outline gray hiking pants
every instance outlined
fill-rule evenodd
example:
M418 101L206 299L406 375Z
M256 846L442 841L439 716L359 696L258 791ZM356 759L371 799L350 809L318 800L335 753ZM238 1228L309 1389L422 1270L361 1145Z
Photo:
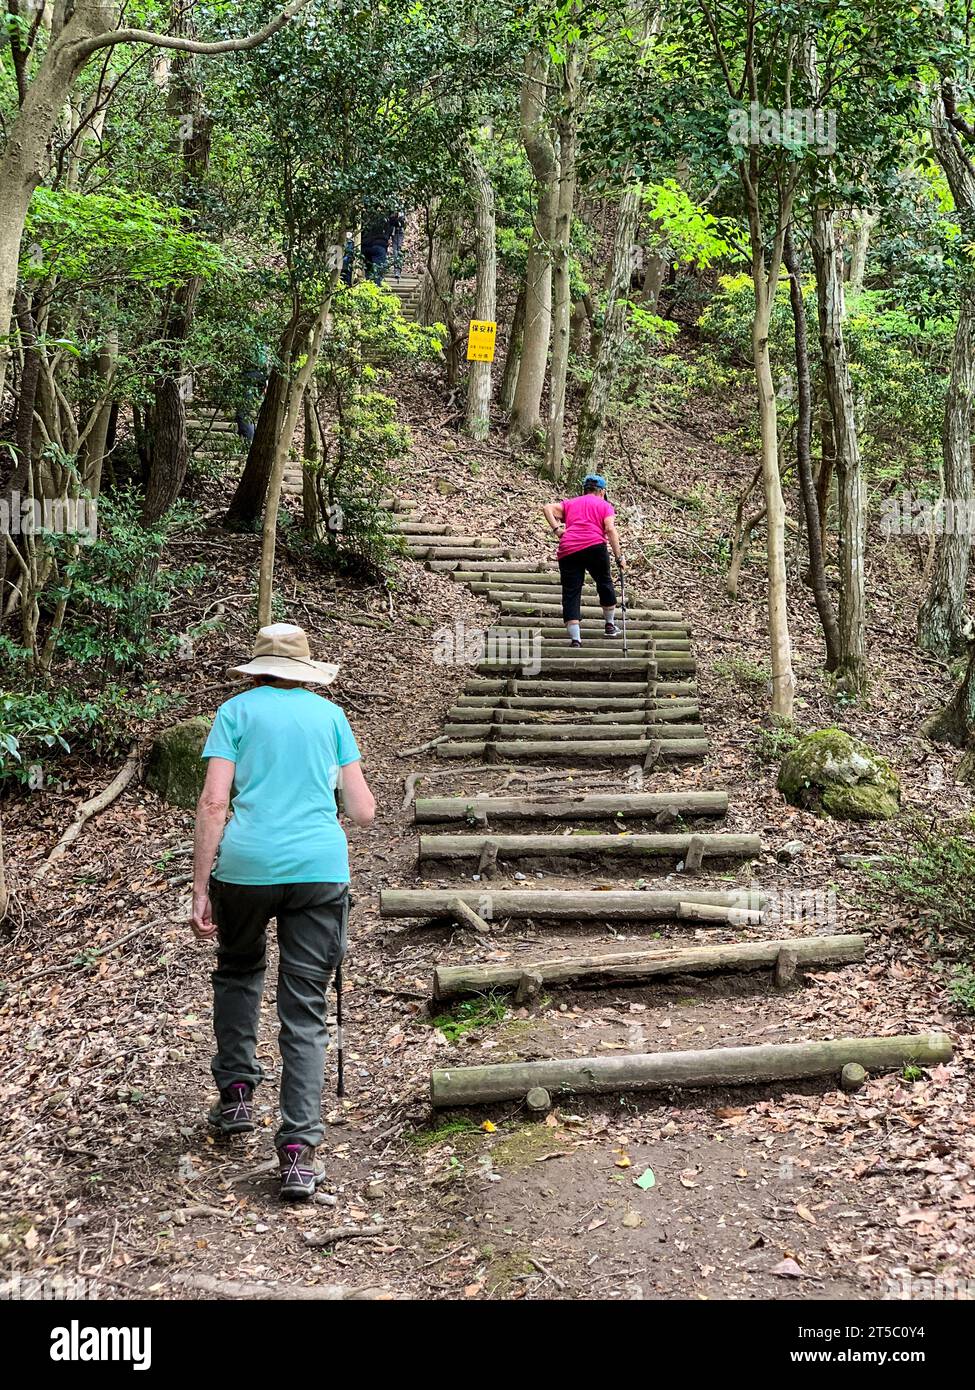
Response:
M212 1062L213 1075L220 1090L242 1080L256 1087L265 1076L256 1056L260 1007L267 959L267 925L276 917L279 952L277 1003L282 1070L280 1092L280 1125L275 1138L276 1146L298 1141L315 1147L324 1137L321 1108L327 1042L326 999L329 983L343 956L347 945L348 885L337 883L299 883L262 886L230 884L210 878L210 894L213 918L218 928L217 967L213 974L216 1053Z

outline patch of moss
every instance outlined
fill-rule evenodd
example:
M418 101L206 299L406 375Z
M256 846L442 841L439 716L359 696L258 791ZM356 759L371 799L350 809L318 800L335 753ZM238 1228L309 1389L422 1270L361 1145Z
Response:
M889 763L859 740L835 727L807 733L781 761L777 784L779 790L791 804L837 818L854 820L889 819L898 813L900 798L900 784Z
M177 724L159 735L152 745L147 765L146 782L165 802L186 810L194 809L202 791L206 767L201 755L213 721L205 716L195 716Z
M543 1154L551 1151L553 1147L553 1131L549 1126L533 1123L522 1126L506 1135L493 1145L490 1152L492 1162L496 1168L506 1168L517 1169L526 1167Z
M473 1120L466 1118L459 1118L432 1129L418 1131L406 1136L409 1142L418 1148L424 1149L448 1142L456 1146L458 1142L481 1133L479 1126Z
M505 1296L516 1281L536 1272L528 1256L524 1252L512 1251L492 1257L485 1271L485 1286L491 1294L497 1296Z

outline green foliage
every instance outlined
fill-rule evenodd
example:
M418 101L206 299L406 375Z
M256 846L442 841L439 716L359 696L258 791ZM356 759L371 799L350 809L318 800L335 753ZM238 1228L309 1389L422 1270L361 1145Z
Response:
M327 523L315 544L317 556L330 570L372 575L385 569L398 543L384 531L386 519L378 500L389 488L392 471L409 450L409 432L397 422L395 401L380 388L395 367L439 360L443 325L426 327L404 320L397 296L366 280L335 295L331 332L324 342L316 374L322 442L322 459L304 466L312 470L321 514Z
M967 1012L975 1014L975 970L968 966L959 965L953 969L947 991L950 999L956 1004Z
M84 546L63 567L62 582L48 591L51 601L71 600L58 643L58 652L90 680L103 687L119 672L139 674L176 649L178 636L159 630L158 620L171 606L174 596L203 576L203 565L169 569L156 563L169 535L194 529L199 525L187 508L176 507L151 529L140 524L138 498L130 491L121 491L99 502L99 534L92 544Z
M715 676L736 684L745 689L754 689L763 688L772 680L769 668L742 657L731 656L714 662L712 669Z
M507 1000L493 991L463 1001L449 1012L430 1019L431 1026L441 1031L448 1042L456 1043L466 1034L476 1029L498 1025L504 1021L508 1010Z
M961 943L967 954L975 948L975 818L968 818L958 823L932 824L916 821L906 826L910 838L904 849L889 855L882 869L875 870L870 874L877 888L897 896L938 940Z
M783 726L776 726L771 728L761 730L756 740L755 753L759 762L766 764L778 764L784 756L795 748L799 741L798 735L791 729Z
M146 193L78 193L41 187L35 191L26 223L21 270L27 283L58 278L61 282L128 281L160 289L194 276L208 279L226 266L226 257L216 246L185 228L186 213L178 207L165 207Z

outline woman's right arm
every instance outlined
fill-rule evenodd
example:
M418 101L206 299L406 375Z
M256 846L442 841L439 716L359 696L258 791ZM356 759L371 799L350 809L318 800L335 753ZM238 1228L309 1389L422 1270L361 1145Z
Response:
M365 828L372 824L375 818L376 804L375 799L365 779L360 761L354 761L340 768L340 783L343 809L358 827Z
M551 503L543 505L543 513L548 524L552 531L558 535L564 526L565 522L565 514L563 504L559 502L557 503Z

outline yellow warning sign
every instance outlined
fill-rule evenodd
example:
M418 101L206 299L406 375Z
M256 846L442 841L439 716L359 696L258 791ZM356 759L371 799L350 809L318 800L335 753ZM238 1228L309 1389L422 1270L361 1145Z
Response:
M494 362L495 352L497 325L495 321L481 321L474 320L470 321L467 351L467 361Z

